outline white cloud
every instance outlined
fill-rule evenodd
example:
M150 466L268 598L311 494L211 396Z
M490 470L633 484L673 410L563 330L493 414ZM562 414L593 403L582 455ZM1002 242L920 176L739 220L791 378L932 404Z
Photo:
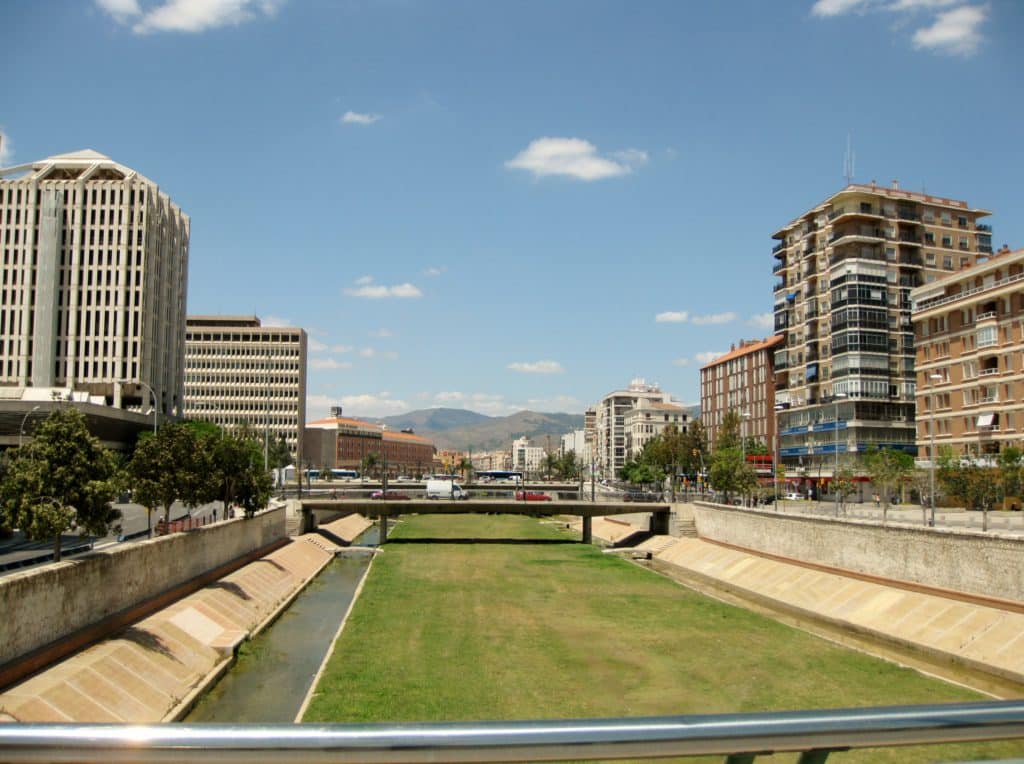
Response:
M351 111L347 111L340 119L340 123L345 124L370 125L382 119L381 115L368 113L360 113Z
M461 392L454 391L450 392L439 392L433 396L434 400L440 403L446 403L463 402L466 398L465 394Z
M307 350L310 352L325 352L329 347L324 343L310 336L307 343Z
M946 12L940 13L932 25L918 30L914 35L913 40L914 47L918 49L929 49L939 52L965 56L973 55L984 41L978 27L987 19L987 6L963 6Z
M679 367L686 367L690 365L690 359L683 357L679 357L672 361L673 365Z
M705 351L703 352L699 352L695 355L695 359L703 366L726 354L727 351Z
M730 311L724 313L701 315L696 315L691 318L691 322L696 325L715 325L729 323L737 319L737 313Z
M894 15L898 21L892 27L899 30L923 16L930 22L925 26L921 27L913 34L912 41L914 49L964 56L974 55L985 41L979 27L988 19L989 8L987 4L972 4L966 0L817 0L811 8L811 15L824 18L838 17L849 14L886 13Z
M431 267L426 269L422 274L429 277L438 277L442 275L448 268L441 266L443 267Z
M373 284L371 277L363 277L356 282L357 286L353 288L347 288L343 290L346 295L354 297L373 299L400 298L417 298L422 297L422 291L409 282L392 286Z
M335 345L330 348L331 352L336 353L345 353L352 352L354 348L349 345Z
M375 357L376 353L376 349L369 347L359 349L358 354L359 356L365 358L370 358Z
M391 398L390 392L380 392L375 394L369 393L342 396L340 400L346 415L374 417L403 413L410 410L409 406L404 400Z
M629 174L635 165L646 162L647 153L636 149L627 149L607 157L599 155L595 146L586 140L575 138L542 137L533 141L514 158L505 162L506 168L526 170L536 177L555 176L564 176L586 181L592 181Z
M394 336L391 330L384 328L369 331L369 335L378 338L390 338Z
M655 320L658 323L678 323L685 322L689 319L689 315L687 311L666 311L656 315Z
M548 360L533 362L516 362L508 364L507 368L511 370L524 373L543 374L550 374L563 373L564 369L559 362Z
M768 312L751 316L746 323L750 326L761 329L773 330L774 324L774 317L772 313Z
M132 31L137 34L166 31L189 33L196 33L228 25L237 25L261 16L273 16L282 0L166 0L143 7L137 0L95 0L97 6L120 24L132 24Z
M309 365L312 370L327 370L348 369L352 368L351 362L340 362L332 358L315 358L309 360Z
M261 325L268 327L288 327L293 326L292 322L288 319L272 315L261 320Z
M372 284L374 280L373 276L368 275L364 275L356 280L355 283L358 286Z
M14 156L13 147L8 134L0 126L0 167L4 167L12 165Z
M812 15L823 17L831 17L841 15L855 11L862 11L871 5L871 0L818 0L814 4L811 10Z

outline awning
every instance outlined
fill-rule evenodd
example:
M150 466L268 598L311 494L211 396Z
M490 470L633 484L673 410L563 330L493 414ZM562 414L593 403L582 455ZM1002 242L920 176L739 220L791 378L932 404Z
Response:
M797 292L793 292L786 295L786 300L789 301L793 301L797 295L798 294Z
M978 427L987 427L992 426L995 414L991 413L978 415L977 424Z

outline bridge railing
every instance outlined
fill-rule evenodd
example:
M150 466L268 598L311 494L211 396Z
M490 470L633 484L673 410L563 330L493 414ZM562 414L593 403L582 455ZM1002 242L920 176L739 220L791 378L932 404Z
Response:
M0 724L0 760L7 762L234 762L482 762L586 760L649 757L723 755L730 762L750 762L759 754L802 752L801 762L824 762L830 752L864 748L1024 738L1024 700L973 703L764 713L578 720L463 723L244 725L176 725Z

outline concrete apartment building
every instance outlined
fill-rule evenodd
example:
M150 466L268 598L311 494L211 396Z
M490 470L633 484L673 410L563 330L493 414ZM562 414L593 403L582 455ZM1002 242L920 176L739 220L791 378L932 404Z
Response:
M532 477L540 474L543 470L546 453L543 447L533 445L532 441L526 436L513 441L511 452L512 460L512 469L524 471L528 475Z
M95 433L110 445L124 445L156 417L180 417L184 408L184 344L190 220L151 179L94 151L86 149L0 170L0 247L4 250L0 278L0 407L11 414L26 411L43 417L58 399L80 403Z
M916 452L914 413L916 386L914 336L911 321L911 290L986 259L991 252L991 229L978 221L990 213L953 199L902 190L895 181L891 187L851 184L775 232L774 331L785 339L775 352L776 400L783 409L778 416L780 454L785 465L829 474L838 454L860 454L873 446Z
M247 425L268 442L284 438L293 456L301 454L301 439L304 431L307 369L307 336L303 328L264 326L256 316L188 316L186 323L185 346L185 412L188 418L212 422L228 429Z
M635 407L626 412L624 419L624 426L627 461L638 459L647 443L658 437L671 425L681 432L688 432L689 418L685 408L673 403L654 402L646 398L639 398Z
M628 412L637 407L640 400L646 400L651 403L671 404L672 400L670 395L661 391L657 384L647 384L643 378L635 378L626 389L612 391L602 398L595 408L596 414L594 418L594 449L599 473L606 478L617 478L619 471L627 460L625 419Z
M1020 448L1024 439L1024 250L1010 251L1004 248L987 261L913 290L917 375L917 444L920 457L930 462L944 445L963 456L994 455L1009 444Z
M738 346L734 345L728 353L703 366L700 371L700 388L701 418L706 430L709 446L713 451L725 416L730 411L735 411L741 418L741 437L754 438L764 443L773 457L776 452L775 380L774 361L776 349L786 341L784 336L776 335L764 340L741 340Z

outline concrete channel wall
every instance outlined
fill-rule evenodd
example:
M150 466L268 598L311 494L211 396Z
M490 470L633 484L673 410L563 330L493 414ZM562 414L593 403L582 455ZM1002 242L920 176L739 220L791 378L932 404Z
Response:
M0 668L19 657L137 605L233 561L286 539L284 506L260 514L250 519L238 518L141 542L112 547L70 560L2 577L0 582Z
M747 509L697 502L693 508L698 534L703 538L769 554L884 578L921 584L926 586L1015 601L1024 601L1024 579L1018 574L1024 567L1024 539L999 534L892 524L885 526L855 520L781 514L768 510Z

